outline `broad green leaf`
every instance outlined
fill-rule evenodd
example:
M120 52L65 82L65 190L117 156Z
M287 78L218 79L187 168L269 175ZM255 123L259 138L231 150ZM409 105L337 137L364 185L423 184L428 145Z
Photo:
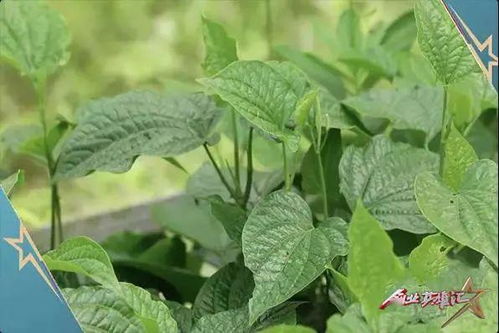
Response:
M301 69L313 80L325 88L331 94L337 98L343 98L345 95L345 90L341 78L341 72L331 65L326 63L312 54L301 52L288 46L283 45L275 48L275 49L279 55L292 62Z
M350 242L350 249L348 259L348 282L351 289L361 303L363 312L371 327L377 327L378 318L382 312L377 308L384 301L387 293L394 283L398 283L402 282L406 274L403 266L393 252L393 245L391 239L378 222L359 201L352 217L348 233L348 237Z
M381 41L381 45L392 51L398 52L399 51L406 51L410 50L415 40L417 30L413 11L409 11L398 18L389 25L385 31Z
M177 332L177 325L168 308L163 302L153 299L148 291L128 283L120 283L121 296L132 309L137 317L141 320L148 333Z
M331 282L329 285L329 298L332 303L337 307L340 312L344 313L350 305L358 301L356 297L351 290L348 284L348 278L344 275L333 268L329 268Z
M448 262L447 253L457 244L453 241L442 234L434 234L424 238L421 244L410 253L409 260L409 267L411 274L421 282L423 283L432 280L439 276L440 272L448 266Z
M253 125L288 145L292 151L296 151L298 147L299 136L291 130L295 126L294 115L299 102L307 91L308 83L304 74L290 63L284 62L239 61L231 64L223 70L210 78L199 79L200 83L214 90L222 99L230 104L233 108Z
M236 41L228 36L224 28L219 24L204 17L202 18L203 28L203 35L205 47L205 57L202 66L207 75L214 75L231 63L238 60L237 59Z
M386 230L399 229L415 233L430 233L436 231L433 227L420 212L415 200L413 186L416 175L424 171L431 171L436 172L438 168L438 156L426 150L415 148L407 144L393 142L384 136L375 136L367 146L362 148L351 146L347 147L341 159L339 168L340 176L340 189L351 209L354 210L357 200L361 199L364 205Z
M285 325L281 325L273 326L262 331L260 332L265 333L315 333L315 331L311 328L300 325L293 326L289 325Z
M497 243L498 239L497 216L497 164L489 160L479 160L470 166L463 176L458 188L454 190L445 185L431 173L423 173L416 178L415 191L418 205L422 212L437 229L454 240L475 250L485 255L497 266L498 260L498 250Z
M188 196L181 196L173 198L167 202L153 205L151 210L152 220L159 224L165 229L184 236L197 242L202 246L208 249L217 251L222 250L229 244L230 240L225 232L222 224L215 218L211 214L209 203L202 201L197 204L193 198Z
M342 103L352 108L363 117L378 118L388 119L391 123L394 129L411 129L423 131L426 136L426 144L430 141L440 132L443 102L443 90L439 87L424 87L416 86L411 88L397 89L374 89L362 94L346 99Z
M2 34L0 41L0 57L13 64L23 75L27 75L33 80L44 79L55 71L57 67L65 64L69 58L68 48L70 41L70 36L63 18L58 12L51 8L43 1L4 1L0 7L0 30Z
M206 140L217 118L218 109L210 98L201 94L184 95L168 97L152 92L139 92L135 91L109 98L104 98L90 102L80 109L81 118L75 129L65 143L60 154L56 170L55 179L60 179L84 176L96 170L114 172L123 172L129 170L135 159L140 155L149 155L167 157L187 152L203 144Z
M283 302L304 288L324 271L327 264L336 256L346 255L348 248L346 236L346 223L339 218L331 218L319 224L317 228L314 227L310 209L304 200L296 194L291 192L278 191L270 194L260 201L251 212L243 229L242 244L245 264L253 273L255 284L253 295L249 302L249 313L250 323L254 323L257 318L267 310Z
M342 153L341 134L339 129L330 129L327 133L324 139L325 141L318 157L312 145L303 159L301 168L302 182L302 186L306 194L314 196L314 201L318 201L317 207L320 212L323 213L322 203L324 199L322 193L321 179L318 158L321 158L325 181L326 193L326 198L329 212L331 216L335 208L338 208L341 198L339 191L339 173L338 169L339 163Z
M246 304L251 296L254 286L252 275L250 271L241 263L230 263L219 270L207 280L199 292L193 304L193 318L196 320L206 315L213 314L242 307Z
M332 95L322 90L319 95L320 96L321 116L322 117L321 122L322 126L328 129L334 128L339 129L351 129L358 125L362 125L356 117L350 112L344 108L336 98Z
M337 24L336 31L338 46L341 46L345 48L358 49L363 48L364 38L361 31L360 24L360 19L357 13L352 9L346 9L341 15Z
M22 170L18 170L18 171L8 177L4 179L0 180L0 188L4 190L5 194L9 195L12 191L16 185L21 184L24 182L24 173Z
M335 314L328 319L327 324L327 328L326 333L372 333L368 325L362 316L361 310L358 303L349 307L344 315L339 314Z
M198 199L206 199L211 196L218 196L227 201L231 199L231 195L225 186L221 181L215 169L211 163L206 162L189 177L186 186L186 193L191 196ZM222 172L227 180L230 176L227 168L222 168Z
M245 223L247 219L247 212L235 204L225 202L221 200L212 199L210 200L211 208L211 213L216 219L222 223L226 232L230 239L241 245L241 240L243 228Z
M444 153L443 174L442 176L444 183L454 190L458 190L466 171L474 162L478 161L478 158L473 148L452 124L447 139L445 140Z
M188 308L179 303L172 301L165 301L165 303L169 309L171 314L177 323L179 329L179 333L190 333L192 325L192 311Z
M84 332L95 333L103 332L116 333L128 332L133 333L145 333L146 331L140 319L135 316L134 312L130 306L112 290L96 286L89 287L83 286L76 289L64 289L63 293L71 309L78 321Z
M449 84L454 82L473 72L479 72L480 70L463 38L456 27L450 16L446 11L442 2L438 0L418 0L415 4L415 14L418 31L418 40L420 48L433 67L439 79L445 84Z
M86 237L81 236L67 240L62 243L55 249L46 253L43 257L45 262L50 270L70 272L86 275L105 287L112 288L118 288L118 281L116 277L110 260L104 249L98 244Z

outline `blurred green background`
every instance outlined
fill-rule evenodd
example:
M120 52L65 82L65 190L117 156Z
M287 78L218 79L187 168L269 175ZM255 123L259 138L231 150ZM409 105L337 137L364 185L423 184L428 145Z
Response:
M297 49L312 52L327 61L332 55L330 40L334 38L334 30L339 16L344 9L352 6L360 13L362 28L366 31L381 28L413 7L412 1L270 0L271 20L269 25L265 0L228 1L206 0L189 1L183 0L139 0L92 1L47 0L49 4L62 13L72 34L71 59L49 82L48 111L53 119L59 114L74 120L78 106L91 99L113 95L133 89L151 89L168 92L199 89L194 80L203 76L200 64L204 54L201 30L201 15L221 23L238 42L238 51L240 59L266 59L268 54L268 37L270 33L274 45L289 45ZM65 221L116 209L170 195L183 189L188 175L158 158L140 158L128 173L120 175L105 173L96 173L80 179L64 182L61 187L63 215ZM26 181L16 192L13 199L16 208L23 219L31 228L43 226L49 221L49 192L44 168L23 157L8 151L0 151L0 172L5 175L18 169L25 169ZM0 132L17 125L36 123L35 97L29 81L5 64L0 64ZM206 160L204 153L198 149L177 159L192 173ZM217 152L223 155L231 149L227 138L223 138Z

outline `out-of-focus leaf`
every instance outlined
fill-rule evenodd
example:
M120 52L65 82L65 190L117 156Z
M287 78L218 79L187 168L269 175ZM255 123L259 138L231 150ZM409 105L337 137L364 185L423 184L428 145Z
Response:
M438 155L423 149L419 149L403 143L396 143L383 136L375 136L367 146L362 148L351 146L347 147L340 161L340 189L351 209L354 210L357 200L361 199L366 208L382 225L386 230L399 229L415 233L428 233L436 231L421 213L416 203L413 186L416 175L424 171L431 171L436 172L438 168Z
M350 306L344 315L339 314L335 314L327 320L327 328L326 333L335 333L339 332L346 333L372 333L368 325L362 316L361 310L359 304L355 304Z
M289 325L285 325L283 324L281 325L273 326L262 331L260 332L265 333L314 333L315 331L311 328L300 325L293 326Z
M214 217L223 224L225 230L229 238L241 245L241 238L244 225L247 219L247 214L245 210L234 204L225 202L221 200L217 199L210 200L211 208L211 212Z
M18 171L8 177L4 179L0 180L0 188L2 188L4 192L8 195L12 192L15 186L18 185L22 184L24 181L24 173L22 170L18 170Z
M489 160L479 160L470 166L464 174L457 190L451 189L432 174L427 172L421 174L416 178L415 189L417 203L424 215L437 229L454 240L471 248L483 254L497 266L498 258L497 197L497 164Z
M211 76L215 74L237 59L236 41L228 36L223 26L204 17L202 18L203 26L203 33L205 48L205 57L202 66L206 74Z
M148 155L166 157L184 153L198 147L205 142L217 118L218 109L210 98L201 94L181 95L173 97L167 97L158 93L148 92L130 92L111 98L104 98L87 103L80 111L82 116L78 124L64 145L60 154L54 178L58 180L67 178L84 176L95 170L115 172L123 172L128 170L139 155Z
M410 50L415 40L417 29L416 25L413 11L409 11L401 16L391 23L385 31L381 41L381 45L392 51L406 51Z
M221 181L215 169L212 164L207 162L205 163L190 176L186 185L186 193L191 196L198 199L206 199L212 196L218 196L227 201L231 199L231 195L225 186ZM223 169L222 171L227 179L229 176L227 169Z
M417 0L415 6L415 14L418 31L418 40L420 48L435 70L439 79L445 84L449 84L457 81L470 73L481 71L465 42L450 16L446 11L442 2L438 0Z
M304 200L296 194L291 192L278 191L270 194L260 201L251 212L243 229L242 244L245 264L253 273L255 284L255 289L249 303L249 313L250 323L254 323L257 318L267 310L283 302L304 288L324 271L326 266L334 257L346 254L348 249L346 234L346 223L339 218L331 218L319 224L316 229L313 225L310 209Z
M0 31L2 31L2 37L0 41L0 57L13 64L23 75L27 75L33 80L43 79L54 72L60 66L64 65L69 58L68 48L70 41L70 35L63 18L58 12L51 8L44 1L5 1L0 7Z

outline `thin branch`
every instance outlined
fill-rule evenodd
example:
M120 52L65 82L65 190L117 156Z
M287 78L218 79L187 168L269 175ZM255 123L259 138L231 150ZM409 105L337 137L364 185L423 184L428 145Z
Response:
M253 127L250 127L248 140L247 155L247 173L245 190L244 195L244 206L246 206L249 199L251 190L253 174L253 164L252 151L253 131Z

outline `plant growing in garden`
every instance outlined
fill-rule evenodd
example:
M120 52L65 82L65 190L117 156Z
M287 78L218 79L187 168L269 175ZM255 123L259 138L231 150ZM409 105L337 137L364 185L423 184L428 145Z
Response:
M66 298L85 332L314 332L438 332L451 311L403 307L377 308L393 290L403 287L413 290L455 290L471 275L476 284L489 290L481 300L487 319L469 317L446 328L444 332L493 332L497 330L497 165L484 150L478 151L468 141L481 139L474 129L487 109L497 112L496 96L484 79L461 37L438 0L418 0L414 9L378 33L362 33L356 12L350 8L341 15L333 44L335 52L328 62L286 46L273 47L273 60L239 60L235 42L220 24L202 17L205 54L199 92L172 96L150 91L134 91L86 102L78 111L79 120L74 128L64 121L49 130L44 111L46 77L67 59L68 34L59 15L40 2L7 2L1 6L0 28L17 33L2 37L2 54L32 80L39 98L43 137L25 144L25 152L46 160L53 189L54 246L61 226L56 183L97 171L126 172L140 155L153 155L183 168L174 157L196 149L204 150L210 163L202 166L188 181L186 195L153 208L152 216L167 232L146 234L126 232L114 235L100 245L85 237L71 238L43 256L50 270L71 273L60 277ZM271 172L255 169L255 161L263 150L255 145L258 137L279 150L281 167ZM222 161L213 148L222 134L233 140L233 162ZM218 269L209 279L198 274L203 261ZM412 49L417 30L419 48L427 61ZM474 100L465 111L460 106L463 100ZM390 88L379 88L384 81Z

